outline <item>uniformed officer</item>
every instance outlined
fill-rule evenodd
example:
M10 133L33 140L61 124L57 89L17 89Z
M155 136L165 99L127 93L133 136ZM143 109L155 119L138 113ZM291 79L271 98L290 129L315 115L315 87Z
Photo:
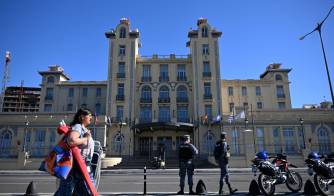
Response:
M220 196L223 192L223 184L224 184L223 180L225 179L225 181L228 186L230 194L232 194L238 190L236 189L232 189L231 185L229 181L228 166L228 162L230 155L229 151L230 149L229 145L227 144L226 137L226 132L221 132L221 139L216 143L216 147L219 146L221 146L221 154L218 159L216 157L216 160L218 163L221 170L221 173L219 185L219 194Z
M180 144L179 149L179 166L180 186L180 191L176 194L180 194L183 195L184 193L185 176L187 175L188 176L189 194L192 195L196 193L192 190L193 184L194 164L193 162L194 156L198 154L198 150L197 149L194 145L190 143L190 135L184 135L182 139L184 141Z

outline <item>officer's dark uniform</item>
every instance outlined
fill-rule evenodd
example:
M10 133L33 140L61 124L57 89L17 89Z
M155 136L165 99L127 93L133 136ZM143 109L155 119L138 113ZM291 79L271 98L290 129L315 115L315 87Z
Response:
M219 194L222 194L223 186L224 182L223 181L225 177L225 181L228 186L230 194L231 194L237 191L237 189L232 189L231 185L229 181L228 166L228 162L227 151L229 151L229 147L225 139L226 132L222 132L221 135L221 140L216 143L216 147L218 145L222 145L222 150L220 158L217 161L221 170L220 180L219 185Z
M190 143L190 136L186 134L183 138L183 142L179 147L179 166L180 186L180 191L176 194L184 194L185 176L188 175L189 194L195 194L192 189L193 185L193 180L194 168L193 159L196 154L198 154L198 151L195 146Z

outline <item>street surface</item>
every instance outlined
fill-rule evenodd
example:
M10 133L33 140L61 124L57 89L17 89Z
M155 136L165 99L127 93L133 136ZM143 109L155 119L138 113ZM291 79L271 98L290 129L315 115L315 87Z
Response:
M24 194L30 181L34 181L36 183L37 191L40 195L52 195L56 190L56 178L42 172L32 171L24 172L20 171L6 172L2 171L0 177L0 195L20 195ZM139 170L121 170L117 171L103 171L101 178L100 184L98 192L102 195L136 195L143 193L143 171ZM178 170L147 170L147 193L153 195L168 195L175 194L179 189L179 181ZM219 169L204 169L200 170L195 170L194 183L201 179L205 182L209 195L216 195L218 190L219 173ZM244 195L248 193L250 181L254 178L249 169L232 171L230 175L230 180L233 186L233 187L240 189L236 195ZM276 186L276 195L284 195L289 193L289 191L285 185L280 185ZM304 182L308 179L308 175L304 172L300 172ZM298 194L288 194L291 195L302 195L303 190ZM188 186L185 186L185 192L188 193ZM225 193L227 193L227 188L225 184L224 189ZM195 191L196 184L194 184L194 189Z

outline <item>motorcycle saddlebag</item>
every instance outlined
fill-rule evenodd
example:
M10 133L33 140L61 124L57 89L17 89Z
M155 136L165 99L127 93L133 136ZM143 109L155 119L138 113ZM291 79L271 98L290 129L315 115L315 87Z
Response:
M259 167L260 172L261 172L266 175L271 176L275 176L276 174L276 170L274 165L273 165L269 162L262 162Z
M324 162L321 161L317 162L314 166L314 168L313 168L315 172L325 177L326 178L330 178L334 176L333 173L333 172L330 167L325 164Z

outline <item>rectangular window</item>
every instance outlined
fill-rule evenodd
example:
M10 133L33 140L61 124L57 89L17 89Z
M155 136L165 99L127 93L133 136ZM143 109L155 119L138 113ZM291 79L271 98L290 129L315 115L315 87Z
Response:
M204 83L204 95L206 96L210 96L211 94L211 84L209 83Z
M44 142L45 140L45 131L41 130L36 130L35 133L35 139L34 137L35 142Z
M159 122L170 122L170 110L169 106L160 106L159 109Z
M246 109L248 108L248 103L246 102L243 103L243 108Z
M177 121L180 122L188 123L189 122L188 115L188 107L186 106L177 106Z
M83 88L82 95L83 97L87 97L88 93L88 88Z
M163 78L168 78L168 64L161 64L160 67L160 77Z
M119 122L123 120L123 106L117 106L117 115L116 113L117 117L116 115L117 121L119 121Z
M261 87L260 86L256 86L255 90L256 92L256 96L261 96Z
M247 87L243 86L242 89L242 96L247 96Z
M178 80L184 81L185 79L186 81L186 69L184 64L178 64L177 67L177 76Z
M273 127L273 133L274 145L273 149L274 147L274 151L277 155L277 153L282 153L283 149L282 150L281 136L280 131L280 127Z
M151 77L151 68L150 70L151 66L149 65L143 65L143 71L142 76L145 78Z
M45 100L53 100L53 88L47 88L46 91L46 95Z
M203 72L205 73L209 73L210 71L210 65L208 61L204 61L206 62L203 62Z
M119 48L119 56L123 56L127 53L126 52L125 53L126 49L125 45L120 45Z
M285 145L285 153L289 154L293 154L296 153L297 148L296 144L295 131L290 127L285 127L287 128L283 128L283 134Z
M209 45L207 44L203 44L202 47L202 54L205 55L209 55Z
M52 104L45 104L44 107L44 112L51 112L52 110Z
M100 103L96 103L95 106L95 111L97 115L101 114L101 104Z
M121 96L124 95L124 83L119 83L118 86L118 92L117 90L118 94L116 94Z
M101 97L101 88L96 88L96 97Z
M147 123L152 122L152 110L151 106L142 106L140 109L140 122L143 123Z
M262 102L257 102L257 109L262 109L263 107Z
M232 154L235 154L236 155L240 153L239 148L239 137L238 130L232 130L232 140L231 142L232 146L231 150Z
M262 127L257 127L256 130L256 134L257 150L256 148L257 152L263 151L264 149L264 128Z
M69 88L68 95L68 97L74 97L74 88Z
M285 98L284 89L282 85L278 85L276 86L277 94L277 98Z
M233 96L233 87L228 87L228 96Z
M208 37L208 31L207 27L203 27L202 30L202 37Z
M118 67L118 73L125 73L125 63L123 62L119 62Z
M285 102L278 102L278 108L281 109L285 109L286 107L286 106Z
M73 111L73 104L68 104L67 107L67 111Z
M211 122L212 118L212 105L205 105L205 113L208 117L209 122Z
M234 103L229 103L229 111L232 112L233 112L234 107Z

